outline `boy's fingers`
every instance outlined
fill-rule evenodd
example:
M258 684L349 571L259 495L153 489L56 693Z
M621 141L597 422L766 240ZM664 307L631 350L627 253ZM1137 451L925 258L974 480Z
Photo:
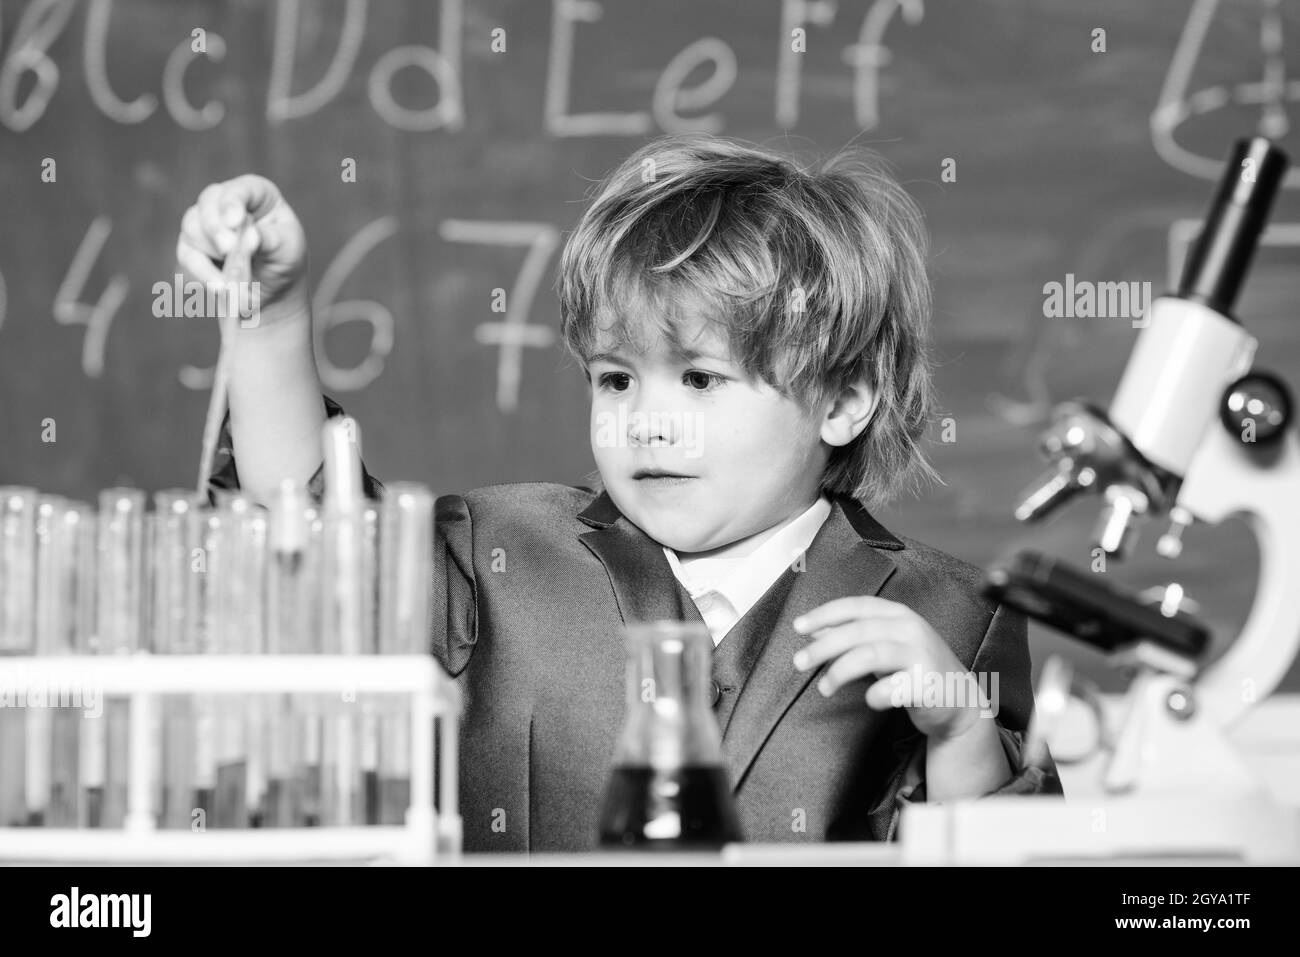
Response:
M236 245L227 257L222 268L222 274L227 286L226 294L229 298L227 308L243 317L250 314L251 306L251 257L260 242L258 231L249 224L242 222L237 234ZM241 209L241 216L248 217Z
M255 223L252 230L258 234L258 243L256 251L260 252L263 256L270 256L279 251L284 242L284 232L264 222L262 223Z
M196 205L188 208L182 218L181 229L182 239L200 252L212 259L221 259L221 253L217 250L210 237L201 226L199 209Z
M855 647L841 655L828 669L817 685L823 695L830 696L846 684L874 673L891 673L906 667L910 664L906 654L890 643L872 643Z
M862 639L857 630L846 625L821 632L817 638L794 655L793 662L796 669L800 671L812 670L861 643Z
M868 690L865 697L867 705L874 710L886 710L897 707L906 707L912 705L912 690L905 671L899 671L884 677L875 682Z
M259 233L260 241L257 251L261 258L283 264L292 263L299 263L305 258L305 237L292 218L275 217L254 223L254 229Z
M221 272L208 255L189 244L186 237L182 236L178 241L176 252L177 263L190 278L205 284L222 281Z
M220 183L211 184L200 191L197 203L200 229L208 235L219 256L224 256L234 248L238 241L238 230L247 217L257 220L267 215L280 202L280 195L273 183L260 176L248 174Z
M223 271L227 278L236 281L245 282L251 279L251 258L258 249L261 241L259 231L251 226L246 226L237 232L236 246L232 249L226 260Z
M226 219L228 207L223 200L222 190L219 184L214 184L205 188L200 194L196 204L201 232L206 234L212 245L216 248L218 258L223 257L232 249L236 241L236 234L234 229L226 224Z
M795 667L801 671L812 670L859 645L892 640L897 625L889 620L863 619L825 629L817 633L812 641L794 656Z
M278 190L272 182L263 177L252 174L245 174L227 181L221 185L223 204L228 203L248 212L255 221L261 219L274 208L281 198Z
M910 609L898 603L874 596L850 596L831 601L800 616L793 623L795 630L807 634L829 626L841 624L860 617L899 617L911 613Z
M241 252L250 258L261 249L262 239L262 235L260 230L255 225L250 223L248 227L244 231L242 235Z

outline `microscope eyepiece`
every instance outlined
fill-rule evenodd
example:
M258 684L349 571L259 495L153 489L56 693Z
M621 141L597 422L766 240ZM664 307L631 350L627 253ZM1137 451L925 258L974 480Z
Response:
M1229 318L1279 188L1289 166L1289 157L1265 137L1236 140L1215 194L1201 234L1187 258L1177 293L1180 298L1201 303Z

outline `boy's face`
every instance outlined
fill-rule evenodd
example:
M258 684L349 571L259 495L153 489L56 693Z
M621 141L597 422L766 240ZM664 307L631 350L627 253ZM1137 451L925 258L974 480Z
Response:
M593 454L608 494L622 513L650 537L677 552L701 552L723 547L765 530L800 513L815 501L830 448L819 439L820 421L730 360L728 343L702 322L682 337L681 353L661 338L643 353L616 346L602 347L586 366L592 389L591 425Z

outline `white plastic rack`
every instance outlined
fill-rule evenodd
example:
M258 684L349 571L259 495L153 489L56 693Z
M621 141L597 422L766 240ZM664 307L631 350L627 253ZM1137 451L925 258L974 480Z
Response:
M116 698L129 700L127 806L124 827L111 829L0 828L0 861L111 863L257 863L352 862L426 865L460 853L462 833L457 803L459 689L432 658L425 656L155 655L141 653L108 656L0 657L0 686L93 690L103 699ZM158 829L154 801L150 735L160 695L339 694L404 694L410 697L411 795L404 825L225 829L200 832ZM442 748L435 768L434 721L440 722Z

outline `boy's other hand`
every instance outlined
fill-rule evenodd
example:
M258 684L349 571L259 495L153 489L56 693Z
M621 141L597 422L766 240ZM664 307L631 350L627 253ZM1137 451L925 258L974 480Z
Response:
M874 596L857 596L833 600L799 617L794 623L795 630L811 638L810 644L795 655L794 664L799 671L811 671L833 661L817 687L827 697L852 681L872 675L881 676L867 690L866 703L875 710L906 706L914 726L933 741L954 740L973 727L988 704L974 679L928 622L907 606ZM960 685L964 695L960 699L950 691ZM936 695L934 682L944 692ZM923 684L916 688L918 676Z
M177 262L191 279L204 283L223 283L222 264L233 253L251 256L251 281L259 284L259 326L291 316L305 317L309 314L306 287L306 241L297 216L271 181L251 174L207 186L183 216L176 251ZM241 231L240 226L250 220L252 228Z

